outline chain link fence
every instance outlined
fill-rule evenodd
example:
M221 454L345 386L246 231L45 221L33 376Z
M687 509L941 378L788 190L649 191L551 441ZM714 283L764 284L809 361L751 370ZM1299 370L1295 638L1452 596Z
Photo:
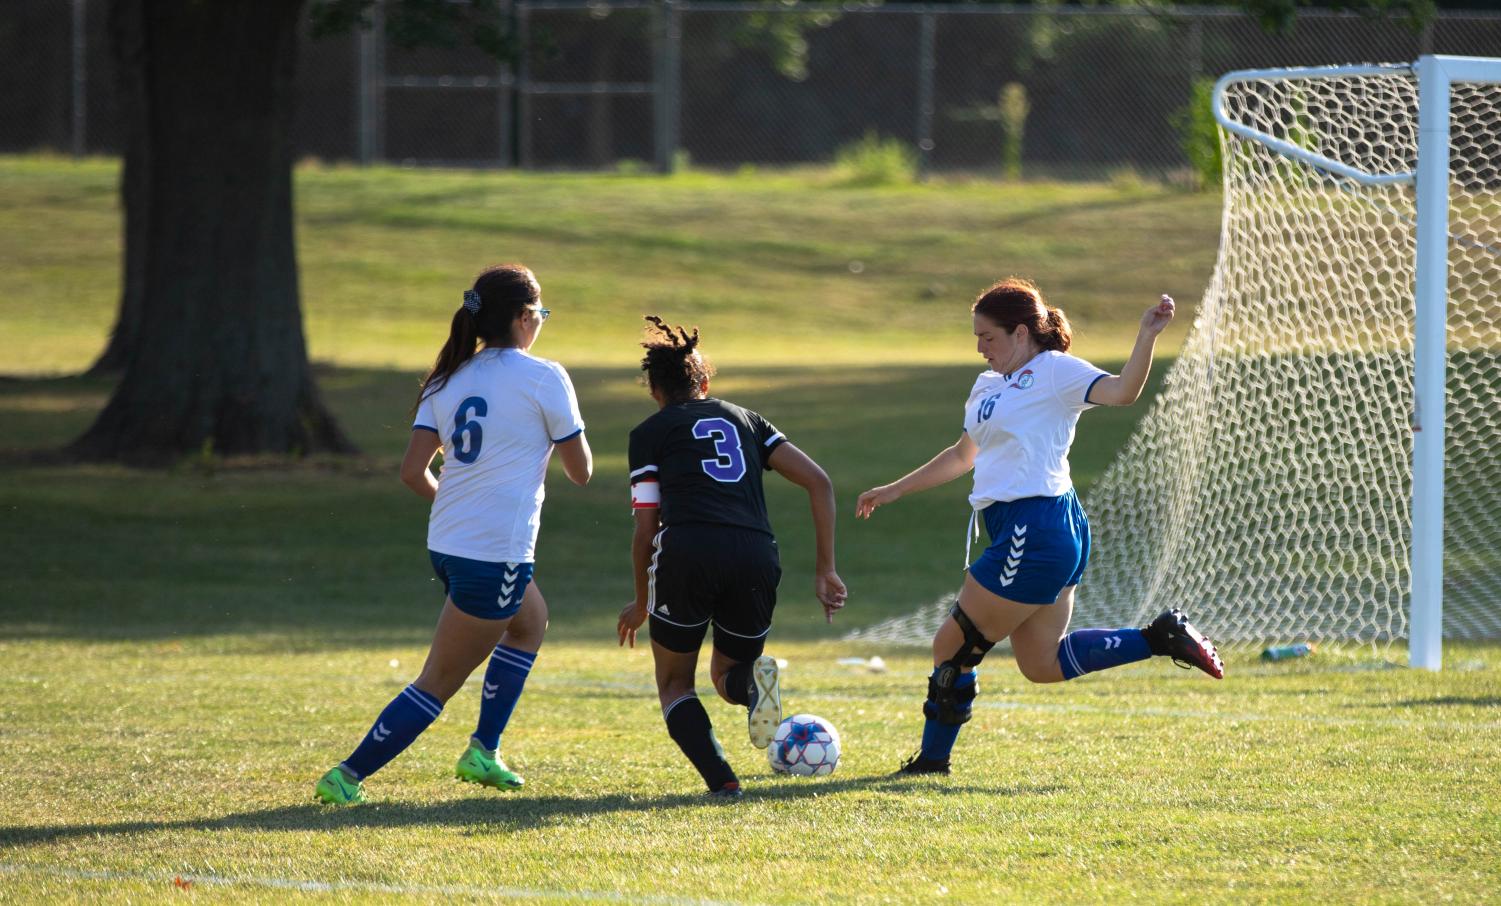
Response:
M870 134L909 144L923 170L1094 179L1123 170L1158 178L1183 173L1188 163L1178 137L1195 81L1240 68L1413 60L1422 53L1501 56L1501 13L1445 13L1420 33L1395 20L1303 10L1291 35L1271 36L1245 15L1226 9L1184 7L1168 11L1090 7L926 6L819 6L535 0L515 3L509 14L520 56L501 63L472 48L401 49L386 43L378 5L369 31L304 42L299 61L293 139L299 158L426 165L590 169L638 164L665 170L685 162L711 168L827 164L839 148ZM0 14L0 75L9 87L0 97L0 153L119 154L124 143L105 16L108 0L6 0Z

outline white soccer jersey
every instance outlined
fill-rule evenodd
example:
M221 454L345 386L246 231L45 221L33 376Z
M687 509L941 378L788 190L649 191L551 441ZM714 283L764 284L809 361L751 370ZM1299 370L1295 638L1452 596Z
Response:
M991 503L1038 496L1057 497L1073 487L1067 457L1080 413L1094 405L1085 401L1090 388L1108 373L1075 356L1050 350L1042 352L1008 376L988 370L979 375L966 404L964 428L979 448L974 465L974 486L969 502L977 510Z
M533 562L543 500L545 473L552 446L576 436L585 429L573 387L563 366L512 348L483 349L449 378L445 386L420 403L413 428L435 431L442 441L444 460L429 522L428 548L439 553L489 562Z

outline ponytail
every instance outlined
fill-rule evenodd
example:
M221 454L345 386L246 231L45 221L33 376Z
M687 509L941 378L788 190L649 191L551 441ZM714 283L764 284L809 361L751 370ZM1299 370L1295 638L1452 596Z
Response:
M1019 324L1025 324L1033 339L1045 350L1067 351L1072 343L1072 328L1062 310L1047 305L1035 283L1023 278L1010 277L991 286L980 295L970 310L985 317L1004 331L1010 332Z
M1055 350L1061 352L1067 352L1072 343L1072 332L1071 325L1061 309L1048 306L1043 330L1035 332L1036 338L1044 350Z
M494 348L513 345L512 328L516 318L529 305L540 302L540 286L530 269L518 264L492 266L481 273L470 290L463 292L463 303L453 315L449 335L437 356L433 367L424 379L413 411L428 397L442 389L451 377L483 347Z

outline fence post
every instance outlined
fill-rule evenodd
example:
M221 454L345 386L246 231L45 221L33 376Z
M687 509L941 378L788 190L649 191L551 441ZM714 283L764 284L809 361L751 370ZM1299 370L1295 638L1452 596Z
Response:
M681 14L676 0L662 0L653 8L657 19L655 34L654 142L657 172L664 174L674 173L679 139L681 77L680 72Z
M87 0L72 0L71 9L72 40L71 67L72 80L71 89L72 114L71 131L71 151L74 158L81 158L86 153L87 119L87 96L86 13Z
M1190 87L1203 75L1203 20L1201 16L1190 13L1186 55L1187 59Z
M513 159L514 123L515 115L513 97L515 83L514 58L508 55L497 65L497 105L498 143L497 166L501 168L511 167ZM514 12L511 0L502 0L498 12L504 31L513 37L512 31L515 26Z
M926 181L931 165L931 156L935 146L932 136L933 120L935 110L934 93L934 73L936 66L936 15L929 10L920 14L918 66L918 90L916 135L918 170L918 179Z
M370 24L359 31L358 40L357 71L358 76L357 95L357 150L359 162L366 167L382 158L383 104L385 87L384 32L384 12L381 0L372 5Z
M525 1L517 2L518 57L516 133L518 164L522 169L531 169L533 164L530 81L529 63L530 53L529 9Z

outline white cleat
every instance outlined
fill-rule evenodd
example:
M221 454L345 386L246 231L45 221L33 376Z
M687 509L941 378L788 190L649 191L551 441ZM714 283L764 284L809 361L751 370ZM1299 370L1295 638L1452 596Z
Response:
M781 709L778 665L774 658L762 655L754 662L752 673L753 690L748 720L750 742L756 749L765 749L772 741L777 728L781 722Z

